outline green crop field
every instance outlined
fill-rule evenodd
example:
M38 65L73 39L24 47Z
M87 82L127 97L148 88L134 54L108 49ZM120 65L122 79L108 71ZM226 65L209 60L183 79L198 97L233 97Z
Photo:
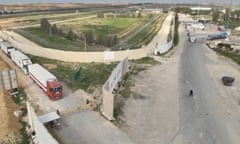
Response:
M92 51L102 51L106 49L112 48L114 50L119 47L119 43L128 45L130 49L134 48L138 48L142 44L146 44L151 41L151 40L161 28L161 25L166 16L165 14L159 15L154 14L150 15L145 13L142 13L141 17L133 16L131 15L135 13L130 13L130 16L120 17L114 14L109 13L105 13L105 17L100 17L88 18L84 19L84 17L89 16L96 15L96 12L86 13L68 14L64 15L62 14L58 17L53 15L52 14L48 20L51 22L56 21L61 21L65 19L75 19L72 21L68 21L57 24L57 28L61 28L63 35L56 34L51 35L47 32L40 29L40 27L32 28L28 28L20 30L17 30L18 33L42 46L56 49L72 51L85 51L83 50ZM69 33L71 29L77 37L74 39L69 38ZM92 37L88 36L90 30ZM113 40L113 36L118 37ZM87 41L86 44L86 50L85 47L85 40Z
M40 28L27 28L23 30L15 30L15 32L16 32L27 38L44 47L56 49L60 50L75 51L85 51L84 42L80 41L73 41L57 35L52 35L50 38L49 35L45 32L40 30ZM87 45L87 51L102 51L101 47L96 47L89 45Z
M130 39L129 40L127 43L131 45L132 45L133 50L135 48L141 47L141 45L147 45L153 38L161 28L162 24L162 23L166 17L168 15L160 15L159 17L150 24L144 28L137 34Z
M131 28L134 28L144 24L148 20L145 18L91 18L93 19L88 19L70 22L63 23L59 26L63 27L63 29L73 29L75 32L80 33L83 31L90 30L90 29L95 31L97 35L98 34L102 35L107 34L114 34L121 35L127 28L130 33L132 29L128 29Z

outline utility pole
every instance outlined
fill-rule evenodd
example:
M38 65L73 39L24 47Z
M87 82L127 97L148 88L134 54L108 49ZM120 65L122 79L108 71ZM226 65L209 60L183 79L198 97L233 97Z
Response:
M232 7L232 0L230 0L230 7L228 16L227 20L226 29L230 28L228 27L229 23L229 19L231 15ZM227 13L227 10L226 11Z
M199 22L199 16L200 4L200 0L198 2L198 10L197 19Z
M85 46L85 51L87 51L86 42L86 36L84 34L84 38L85 42L84 40Z
M84 51L87 51L86 41L86 37L85 34L81 34L83 35L80 37L84 38ZM82 43L82 40L81 41Z

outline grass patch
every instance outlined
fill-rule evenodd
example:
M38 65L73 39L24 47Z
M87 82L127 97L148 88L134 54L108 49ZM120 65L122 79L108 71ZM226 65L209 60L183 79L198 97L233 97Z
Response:
M12 96L12 98L16 104L20 105L21 106L25 106L25 101L26 103L27 96L23 88L19 88L18 90L18 94Z
M71 89L76 90L80 88L90 93L93 92L94 88L99 85L103 85L108 78L112 71L118 63L105 64L101 63L72 63L53 60L43 58L34 56L31 55L30 57L33 63L38 63L42 65L47 64L52 64L57 66L48 70L54 74L59 80L67 84ZM82 68L79 80L74 81L74 76L77 71L80 67Z
M143 19L131 18L101 18L103 19L98 18L96 23L98 24L94 25L84 25L85 29L86 27L94 29L96 32L96 34L101 34L99 35L108 34L114 34L119 33L133 24Z
M217 48L213 49L213 50L220 54L230 58L234 61L240 65L240 55L234 52L230 52L225 50L223 50L219 48Z
M96 34L97 35L102 35L115 34L119 35L121 32L130 27L136 23L143 24L145 24L141 21L146 22L146 18L93 18L89 19L85 19L77 21L72 22L68 22L61 24L61 26L62 28L67 30L71 29L75 31L80 34L83 31L89 30L93 30ZM129 29L129 31L132 31L132 29Z
M12 98L16 104L20 105L22 107L21 109L25 111L26 112L27 112L26 107L26 102L27 96L23 88L18 88L18 94L12 96ZM16 143L19 144L30 144L30 139L31 139L28 135L26 129L26 128L28 124L25 122L21 120L20 121L21 125L22 123L22 127L19 132L20 132L21 139L20 142Z
M128 44L132 45L131 49L141 48L142 45L147 45L150 41L151 43L151 41L161 28L163 22L166 17L166 15L162 15L160 16L149 25L144 28L138 33L134 36L128 41Z
M18 144L30 144L30 138L27 133L26 128L28 124L25 122L21 121L23 127L20 129L20 134L22 139L20 143Z
M119 94L124 98L129 98L129 97L131 93L131 89L130 88L132 85L130 78L130 74L128 72L124 77L123 79L124 83L124 88L120 90Z
M143 57L143 58L135 60L132 60L132 62L139 64L150 64L153 65L161 63L155 60L153 59L155 58L149 57Z
M147 20L146 18L93 18L89 19L85 19L77 21L62 23L61 27L65 33L66 32L71 29L80 36L84 31L93 30L94 34L94 38L95 37L99 35L114 35L116 34L122 37L122 36L127 37L127 35L136 30L136 27L141 27L141 26L145 24ZM30 40L44 47L45 47L62 50L71 51L84 51L84 41L75 41L67 39L61 36L55 35L50 36L47 32L43 31L38 27L36 28L29 28L14 30L18 33ZM87 50L90 51L102 51L103 47L100 48L98 45L90 44L87 45ZM126 34L125 30L128 29L127 33ZM123 32L125 32L124 34L123 36ZM137 22L137 26L136 25Z
M150 26L148 26L141 31L131 39L127 42L130 44L140 43L140 41L143 45L144 43L144 39L148 37L152 32L153 34L154 28L151 24Z
M20 34L30 40L33 41L42 46L45 47L61 50L74 51L83 51L84 49L84 43L80 41L80 42L70 40L63 37L56 35L52 35L50 38L47 32L40 30L40 28L27 28L23 30L16 30L16 32ZM91 47L88 46L88 50L91 50Z

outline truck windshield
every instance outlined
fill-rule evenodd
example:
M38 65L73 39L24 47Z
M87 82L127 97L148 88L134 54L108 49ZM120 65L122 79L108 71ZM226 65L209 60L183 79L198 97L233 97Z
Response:
M62 86L54 88L50 88L50 91L55 93L58 92L62 91Z

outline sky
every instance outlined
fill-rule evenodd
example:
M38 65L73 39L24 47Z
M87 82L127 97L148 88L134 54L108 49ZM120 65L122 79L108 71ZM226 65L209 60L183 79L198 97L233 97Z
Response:
M198 2L205 3L224 3L231 4L232 1L232 4L240 4L240 0L0 0L0 4L15 4L32 3L62 3L62 2L66 3L71 2L88 3L102 3L100 2L107 3L143 3L149 2L166 3L200 3Z

